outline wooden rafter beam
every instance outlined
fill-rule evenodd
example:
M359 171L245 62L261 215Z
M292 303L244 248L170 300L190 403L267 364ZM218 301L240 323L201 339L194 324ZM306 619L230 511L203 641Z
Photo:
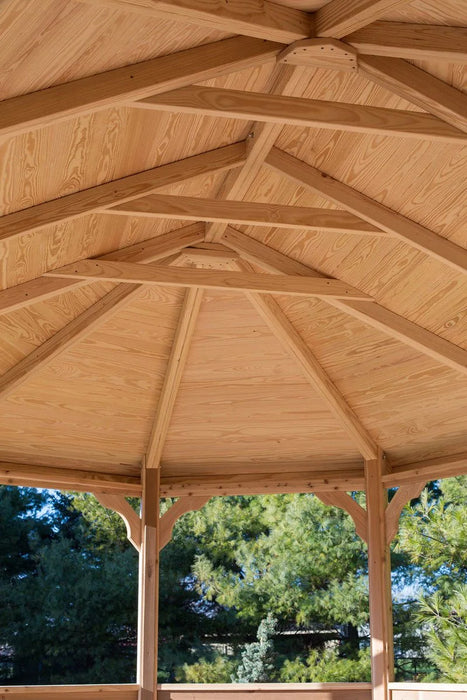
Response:
M346 211L332 209L300 207L266 203L221 200L172 195L154 194L105 210L105 214L123 216L136 216L154 218L166 218L182 220L209 221L281 228L300 228L304 230L326 230L340 233L344 232L361 235L373 235L387 237L386 233L373 224L369 223Z
M201 509L208 501L210 497L204 496L186 496L179 499L161 516L160 521L159 546L161 550L170 542L175 524L180 517L186 513Z
M6 485L65 490L92 492L98 491L102 493L137 497L141 495L141 478L118 474L118 465L115 465L112 472L106 472L79 470L72 467L52 467L45 465L33 465L0 461L0 483Z
M343 37L343 41L354 47L361 54L399 58L414 60L431 60L461 63L467 63L467 27L456 27L396 22L377 21Z
M268 166L302 186L325 197L371 224L396 237L429 256L441 261L458 272L467 273L467 250L446 239L423 226L407 218L345 184L329 176L310 165L274 147L265 161Z
M181 251L186 247L201 242L204 238L204 223L195 223L183 227L113 252L101 256L97 259L114 261L153 262L166 258ZM89 283L67 279L40 277L18 285L0 291L0 315L46 300L64 292L74 289Z
M467 374L467 351L405 318L374 302L327 299L326 301L333 306L396 339L463 374ZM252 263L259 265L270 272L315 277L325 277L321 273L230 227L223 236L223 241Z
M432 75L404 60L399 58L390 58L382 56L370 56L360 55L358 61L359 73L370 80L390 91L391 91L461 130L467 133L467 95Z
M121 517L125 524L127 531L127 538L134 547L139 551L141 547L142 532L141 519L125 498L125 496L96 492L93 494L102 506L117 513Z
M276 141L282 129L280 124L260 122L255 122L252 127L248 141L248 152L246 161L242 167L227 174L217 195L218 200L240 200L244 198L261 170L265 158ZM277 95L293 95L295 91L301 89L303 71L290 66L282 66L276 68L271 83L270 93ZM218 222L206 224L206 241L219 241L226 228L227 224Z
M392 467L391 471L383 476L383 481L387 488L404 485L409 483L425 481L424 482L461 475L467 473L467 452L463 452L450 455L410 463L403 465Z
M61 120L99 110L130 100L138 100L156 93L174 89L247 68L252 68L273 60L283 45L244 37L234 37L138 63L5 100L0 103L0 136L12 135L36 128L41 128Z
M157 191L162 188L200 176L222 172L240 166L246 160L246 147L244 142L234 144L199 154L81 191L0 217L0 241L8 241L20 235L49 226L67 221L120 204L126 203Z
M432 115L408 111L287 96L193 85L133 102L133 106L150 110L176 112L249 120L278 124L343 131L453 142L467 142L467 134Z
M245 2L234 0L227 2L213 2L209 0L154 0L98 0L102 4L125 11L143 14L201 26L211 30L216 29L223 32L239 34L286 43L311 35L313 31L313 15L274 3L267 0L249 0ZM95 5L96 0L85 0Z
M316 279L293 276L280 276L265 274L196 269L188 269L129 263L102 262L95 260L83 260L46 274L51 276L98 280L116 281L134 284L142 284L158 286L170 286L197 287L211 289L227 289L233 291L255 291L270 294L281 294L297 296L309 296L365 299L371 302L371 297L342 282L328 279Z
M319 36L328 36L336 38L340 38L364 26L373 22L389 11L400 5L408 4L409 0L332 0L316 12L316 34Z
M157 409L146 451L146 463L149 468L159 468L164 445L176 399L189 351L191 339L193 335L202 301L203 290L195 287L187 291L183 302L177 327L160 395L158 400Z
M365 459L374 458L378 453L378 448L372 438L359 419L318 361L307 344L290 321L279 305L273 298L257 294L247 293L247 297L283 347L301 369L305 376L322 398L352 441ZM244 271L250 271L252 266L242 261L235 264L235 268Z

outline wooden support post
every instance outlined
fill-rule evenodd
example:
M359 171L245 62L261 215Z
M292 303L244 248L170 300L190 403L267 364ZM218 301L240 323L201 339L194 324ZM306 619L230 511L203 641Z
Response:
M143 470L142 520L142 541L140 555L139 582L139 619L138 642L138 677L137 681L140 686L138 700L157 700L157 662L158 640L158 604L159 582L159 512L160 468L149 468L144 465Z
M387 544L385 511L387 500L387 492L382 482L383 468L383 458L379 449L377 459L365 461L366 494L368 521L368 555L370 623L372 682L372 694L373 700L389 700L389 684L393 679L393 638L389 548Z

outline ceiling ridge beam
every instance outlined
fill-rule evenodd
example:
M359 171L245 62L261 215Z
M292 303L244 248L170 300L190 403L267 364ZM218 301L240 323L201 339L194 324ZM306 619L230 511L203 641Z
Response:
M364 459L371 459L378 454L378 447L355 413L315 356L311 349L293 325L275 299L260 294L248 293L246 295L250 302L285 350L301 369L305 377L319 394L336 418L342 428L360 452ZM232 268L248 272L252 269L248 262L239 261L232 264Z
M467 132L467 95L454 87L403 59L380 56L359 54L358 67L359 74L443 120L464 132Z
M335 38L340 38L369 24L378 19L389 11L399 6L408 4L409 0L332 0L315 13L316 33L319 36L329 36Z
M4 100L0 104L0 136L9 136L47 126L58 121L89 113L131 100L138 100L156 93L174 89L273 61L284 45L241 36L239 36L203 45L101 73Z
M238 90L193 85L131 103L133 107L151 110L203 115L226 118L251 120L268 123L335 130L354 133L377 134L396 137L449 142L467 142L467 137L465 133L433 115L417 112L364 105Z
M439 362L467 376L467 351L424 328L373 301L370 303L327 298L326 302L343 312L384 333L390 337L398 340ZM234 229L229 227L223 237L225 244L239 253L250 262L258 265L271 272L284 274L303 275L314 277L326 277L317 271Z
M152 194L102 211L106 214L111 215L201 221L216 221L227 224L232 222L248 225L291 229L302 228L306 230L326 230L341 233L387 237L387 233L374 225L345 210L340 209L303 207L246 201L223 200L174 195Z
M156 413L153 423L146 451L145 466L149 469L159 469L163 450L180 384L188 356L192 338L194 333L203 297L203 289L194 287L187 290L183 302L168 362L160 395L158 400Z
M342 37L343 41L357 49L359 54L416 60L437 60L467 64L467 27L421 24L416 24L405 22L376 21L349 34Z
M83 260L48 273L47 276L119 282L167 287L195 287L236 291L255 291L267 294L282 294L296 296L307 296L364 299L371 301L371 297L340 281L327 279L316 279L285 275L281 276L258 273L231 272L227 270L219 270L173 267L127 263L118 263L93 260Z
M205 225L201 223L194 223L152 238L111 252L97 257L98 260L144 262L154 262L180 252L190 246L202 242L204 238ZM0 291L0 315L40 302L88 284L88 281L79 281L68 279L52 278L42 276Z
M0 241L9 241L20 235L69 220L100 211L118 204L126 203L167 186L183 182L202 175L222 172L242 165L246 159L246 145L243 141L179 160L83 190L21 210L0 217Z
M273 148L266 159L266 165L304 187L325 197L348 211L401 240L431 257L437 259L456 271L465 274L467 270L467 250L428 229L422 225L404 216L344 183L339 181L310 165L277 148Z
M227 33L244 35L286 43L311 35L313 31L313 15L290 7L284 6L265 0L250 0L243 2L232 0L228 2L214 3L207 0L159 0L155 3L148 0L98 0L99 3L124 11L140 13L150 17L159 17L200 26L211 30L216 29ZM84 0L95 5L96 0Z
M218 200L240 200L244 198L261 170L265 158L276 141L282 129L282 125L259 122L254 122L251 128L250 136L247 142L248 146L247 159L242 167L227 174L217 195ZM276 68L270 83L270 94L283 95L291 95L301 88L303 73L303 69L281 65ZM211 242L220 240L226 228L226 223L211 223L206 226L206 241Z

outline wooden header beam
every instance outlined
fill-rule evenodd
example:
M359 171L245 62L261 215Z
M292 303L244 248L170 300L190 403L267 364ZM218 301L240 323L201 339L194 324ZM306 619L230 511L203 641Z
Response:
M287 96L201 86L190 86L130 103L132 106L151 110L204 115L218 117L240 119L312 128L317 128L430 140L453 142L467 142L467 134L432 115L416 112Z
M189 269L129 263L120 263L91 260L84 260L48 273L48 276L82 279L99 280L159 286L171 286L194 287L217 289L227 289L233 291L255 291L270 294L283 294L297 296L315 296L321 298L331 297L357 299L365 299L371 302L371 297L340 281L327 279L308 278L295 276L280 276L256 273L243 273L224 271L197 269Z
M387 488L422 481L426 482L434 480L456 476L463 474L467 474L467 452L460 453L414 462L403 465L393 466L390 473L383 475L383 481Z

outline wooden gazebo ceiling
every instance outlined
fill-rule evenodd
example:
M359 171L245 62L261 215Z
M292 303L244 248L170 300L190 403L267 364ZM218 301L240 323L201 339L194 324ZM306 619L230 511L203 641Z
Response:
M1 276L0 307L0 453L2 482L46 484L46 468L55 469L57 486L67 469L82 486L78 472L120 475L136 493L142 460L162 461L162 493L243 492L333 485L346 489L362 486L362 461L382 447L395 474L405 474L423 464L445 464L445 474L462 470L467 416L466 281L467 6L463 0L312 0L214 3L209 0L42 0L9 0L0 13L0 202ZM318 42L285 49L312 35ZM292 65L303 54L310 65Z

